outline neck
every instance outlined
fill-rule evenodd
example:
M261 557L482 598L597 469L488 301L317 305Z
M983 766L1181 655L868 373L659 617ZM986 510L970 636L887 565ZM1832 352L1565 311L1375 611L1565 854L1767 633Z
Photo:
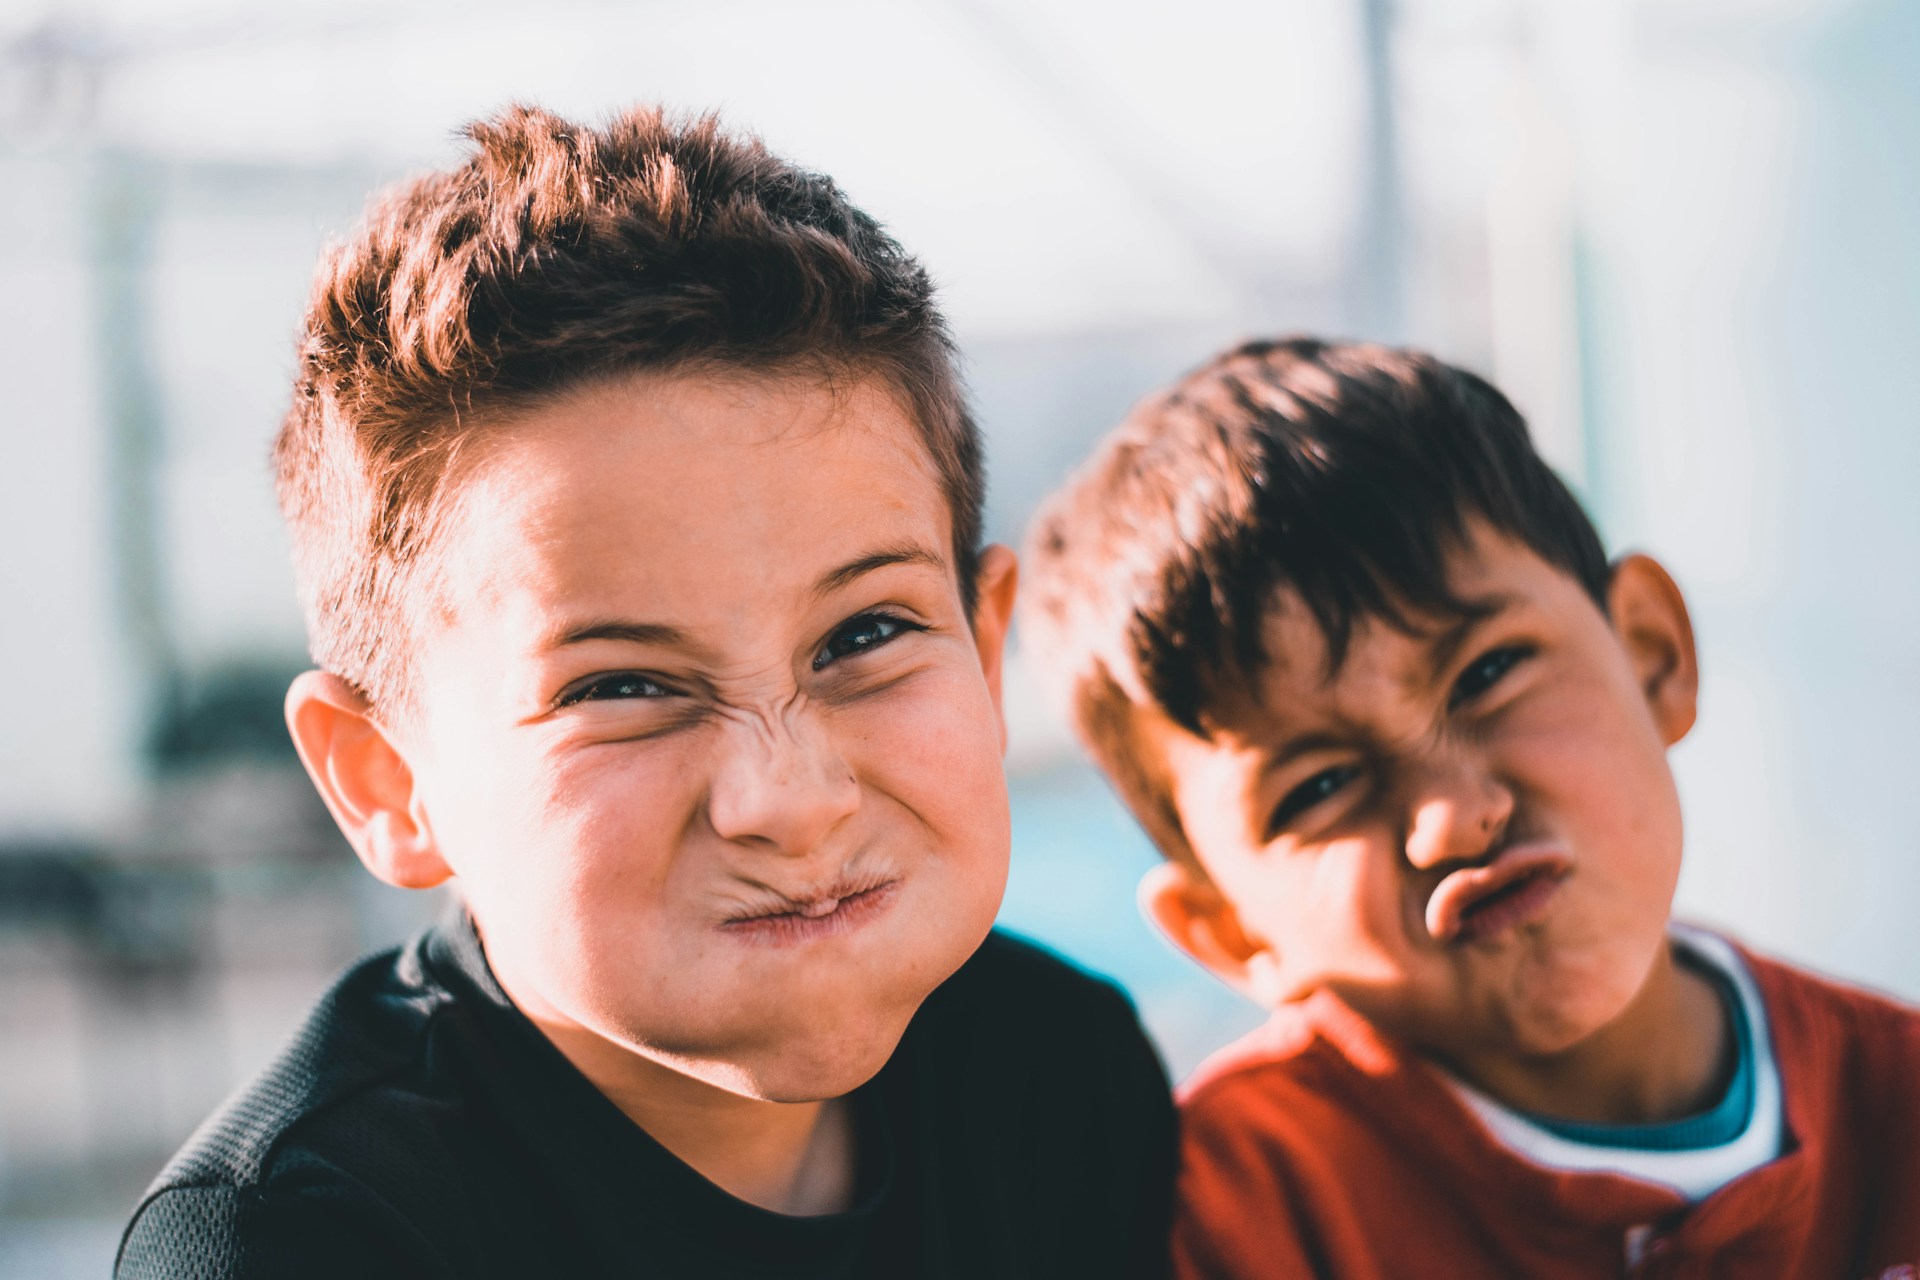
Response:
M791 1215L816 1215L844 1211L854 1203L855 1161L851 1108L845 1099L789 1103L743 1097L594 1038L633 1063L584 1065L582 1059L598 1054L567 1055L619 1108L665 1148L729 1194L765 1209ZM569 1046L556 1039L564 1054ZM592 1068L612 1064L611 1071Z
M512 1000L574 1067L661 1146L727 1193L764 1209L791 1215L819 1215L851 1208L855 1191L855 1150L851 1110L845 1098L787 1104L743 1095L670 1067L582 1025L539 1000L524 999L498 970L495 975Z
M1450 1063L1457 1075L1512 1109L1578 1122L1601 1124L1647 1124L1679 1119L1711 1108L1733 1067L1734 1037L1728 1014L1711 980L1675 962L1670 945L1663 947L1646 982L1622 1013L1596 1032L1560 1053L1534 1056L1463 1056Z

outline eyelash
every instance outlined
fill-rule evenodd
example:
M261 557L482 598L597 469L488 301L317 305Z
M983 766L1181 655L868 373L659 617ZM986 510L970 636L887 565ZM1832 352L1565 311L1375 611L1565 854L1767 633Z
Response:
M884 611L869 611L849 619L834 631L812 660L812 670L819 671L837 661L884 646L906 633L927 630L923 625ZM862 627L876 626L893 628L872 641L855 646L845 652L836 654L833 650L836 640L858 633Z
M562 694L555 704L556 708L563 708L583 702L620 699L630 697L653 698L670 696L673 691L651 677L635 672L620 672L596 678ZM651 692L639 693L621 692L622 688L644 685Z
M840 660L882 647L908 632L927 630L924 625L881 611L870 611L849 619L834 631L812 661L812 669L818 671ZM633 698L658 698L672 696L675 691L654 678L639 672L619 672L595 678L563 694L555 703L557 709L585 702ZM837 654L832 652L836 640L875 626L885 629L885 634Z
M1320 803L1330 798L1360 775L1359 767L1352 765L1341 765L1321 771L1289 791L1282 799L1269 820L1267 838L1271 839L1291 821Z
M1464 669L1456 681L1449 700L1449 709L1457 707L1485 692L1515 667L1533 655L1534 650L1526 646L1503 646L1491 650L1477 658Z

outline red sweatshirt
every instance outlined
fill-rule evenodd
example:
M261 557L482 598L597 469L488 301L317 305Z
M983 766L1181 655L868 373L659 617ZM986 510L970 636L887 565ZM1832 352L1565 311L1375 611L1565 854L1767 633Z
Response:
M1211 1279L1321 1276L1357 1280L1529 1277L1764 1277L1768 1280L1920 1280L1920 1012L1743 953L1765 1003L1784 1092L1786 1153L1691 1206L1672 1189L1614 1174L1563 1172L1533 1164L1499 1144L1433 1069L1395 1046L1327 992L1279 1012L1266 1025L1213 1058L1183 1087L1183 1159L1173 1240L1178 1277Z

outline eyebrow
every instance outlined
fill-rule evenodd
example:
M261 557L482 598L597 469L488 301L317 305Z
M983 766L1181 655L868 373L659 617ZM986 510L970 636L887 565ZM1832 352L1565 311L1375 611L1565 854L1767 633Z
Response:
M1503 592L1460 601L1460 616L1429 635L1426 644L1430 672L1449 668L1478 628L1489 619L1523 602L1521 597ZM1265 757L1260 769L1262 777L1269 777L1299 757L1316 751L1341 747L1350 741L1342 732L1315 729L1286 740ZM1337 669L1327 675L1326 682L1329 686L1338 679Z
M1461 612L1459 617L1436 633L1427 643L1432 670L1438 671L1450 667L1457 658L1461 650L1479 627L1490 619L1520 603L1520 597L1504 593L1494 593L1460 602Z
M612 640L644 645L674 646L686 644L686 634L678 628L663 624L611 620L590 623L568 629L554 636L543 644L542 648L555 649L589 641Z
M560 631L542 644L542 649L556 649L590 641L609 640L651 646L685 646L690 643L687 632L667 624L611 619L586 623ZM809 594L816 599L823 598L873 572L892 565L915 564L945 569L944 562L938 555L916 544L902 544L869 553L828 571L810 587Z
M945 569L945 563L939 556L918 544L904 543L867 554L827 572L812 586L811 593L816 599L824 597L879 569L895 565L910 564Z
M1270 777L1292 763L1295 759L1319 751L1337 749L1351 744L1351 737L1332 732L1315 730L1305 733L1282 744L1279 749L1266 757L1260 764L1259 773L1263 779Z

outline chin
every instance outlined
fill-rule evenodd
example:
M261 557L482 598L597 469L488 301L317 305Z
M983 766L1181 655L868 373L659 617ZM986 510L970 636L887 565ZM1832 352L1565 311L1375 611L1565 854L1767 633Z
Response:
M801 1041L789 1043L765 1060L745 1066L752 1095L773 1102L791 1103L816 1102L846 1096L873 1078L891 1058L904 1031L904 1021L897 1027L876 1027L863 1033L810 1036Z
M1536 1015L1513 1029L1511 1034L1512 1048L1524 1058L1552 1058L1573 1049L1593 1034L1604 1024L1583 1017L1550 1015Z
M1631 1005L1638 987L1612 974L1562 983L1558 991L1546 993L1513 1030L1516 1048L1531 1056L1553 1056L1572 1049L1611 1026Z

